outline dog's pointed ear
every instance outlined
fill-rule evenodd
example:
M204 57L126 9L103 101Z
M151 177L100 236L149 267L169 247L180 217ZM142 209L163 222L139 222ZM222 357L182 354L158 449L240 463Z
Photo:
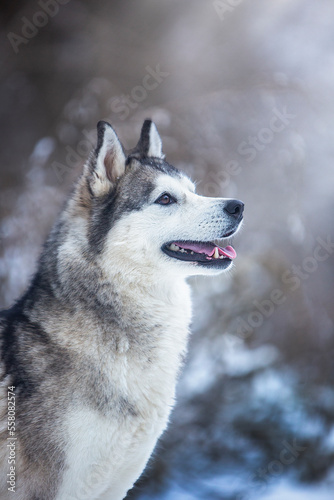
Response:
M162 151L162 142L160 136L156 127L152 120L146 119L142 127L140 138L136 149L140 152L141 156L151 157L155 157L163 159L166 158Z
M114 130L110 124L100 120L97 125L97 131L98 139L96 148L92 159L91 160L89 182L92 193L96 196L100 196L109 192L113 187L117 179L122 176L125 170L125 164L126 158L123 151L123 148Z

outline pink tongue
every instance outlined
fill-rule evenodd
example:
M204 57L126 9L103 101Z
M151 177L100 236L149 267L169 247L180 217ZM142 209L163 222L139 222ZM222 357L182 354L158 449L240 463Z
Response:
M179 247L186 249L191 250L197 253L202 253L212 257L215 252L216 246L212 244L208 243L193 243L187 244L176 242ZM218 249L219 255L223 255L231 259L235 259L237 255L233 247L231 246L224 247L226 248L217 247Z
M228 257L233 260L234 259L235 259L237 255L235 250L232 246L228 246L223 248L219 247L218 246L218 250L220 255L224 255Z

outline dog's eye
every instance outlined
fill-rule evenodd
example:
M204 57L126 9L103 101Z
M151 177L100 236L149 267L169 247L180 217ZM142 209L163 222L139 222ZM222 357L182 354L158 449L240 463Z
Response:
M169 205L175 203L176 203L176 199L168 193L164 193L154 202L161 205Z

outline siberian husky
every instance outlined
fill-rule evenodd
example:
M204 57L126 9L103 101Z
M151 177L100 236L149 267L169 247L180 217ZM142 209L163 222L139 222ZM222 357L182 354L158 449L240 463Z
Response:
M196 194L194 185L187 176L165 161L160 137L153 122L145 120L137 146L126 156L117 135L108 123L99 121L97 147L88 160L72 194L45 244L36 274L27 292L13 307L0 315L1 351L0 422L0 498L22 500L122 500L143 471L159 437L166 427L174 399L176 381L186 350L191 314L190 290L185 278L194 275L216 275L231 267L236 254L231 246L224 247L224 239L236 233L242 222L243 204L240 200L204 197Z

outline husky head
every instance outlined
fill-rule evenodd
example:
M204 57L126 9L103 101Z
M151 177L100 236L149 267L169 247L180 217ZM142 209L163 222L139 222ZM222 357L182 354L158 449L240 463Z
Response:
M80 208L86 211L88 251L95 255L104 270L108 270L112 273L129 273L142 279L159 270L161 278L172 275L185 276L204 274L216 274L229 268L237 254L231 246L224 246L223 241L237 232L242 222L243 203L238 200L206 197L196 194L193 182L183 173L165 161L160 137L153 121L145 120L138 144L127 156L113 128L106 122L98 122L98 146L86 165L79 192Z

